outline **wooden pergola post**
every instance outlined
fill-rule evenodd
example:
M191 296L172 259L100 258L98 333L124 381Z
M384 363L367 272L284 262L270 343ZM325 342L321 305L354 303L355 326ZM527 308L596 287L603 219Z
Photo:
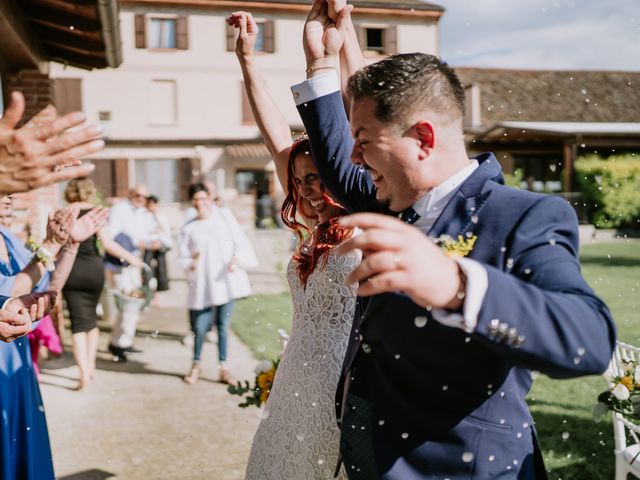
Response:
M577 154L577 145L575 140L564 143L563 151L563 161L564 183L564 189L567 193L573 191L573 186L574 166Z

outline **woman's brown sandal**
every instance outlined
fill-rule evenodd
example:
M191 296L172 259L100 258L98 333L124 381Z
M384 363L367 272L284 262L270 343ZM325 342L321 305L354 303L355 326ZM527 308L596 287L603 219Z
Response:
M185 376L183 379L186 383L191 385L196 383L198 381L200 374L200 368L198 364L194 364L191 369L189 375Z

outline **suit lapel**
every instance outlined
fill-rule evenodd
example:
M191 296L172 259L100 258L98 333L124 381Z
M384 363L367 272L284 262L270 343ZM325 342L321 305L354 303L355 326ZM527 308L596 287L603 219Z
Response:
M473 233L474 220L478 216L488 197L484 187L489 180L495 180L503 184L500 166L493 154L483 154L476 158L479 163L478 167L456 192L429 231L429 236L437 238L442 235L448 235L455 239L459 235L463 235L468 232Z

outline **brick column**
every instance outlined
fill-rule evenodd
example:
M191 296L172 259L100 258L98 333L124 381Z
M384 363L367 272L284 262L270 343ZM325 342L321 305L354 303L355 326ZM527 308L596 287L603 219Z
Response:
M6 75L5 82L5 89L8 94L15 90L21 91L25 95L26 105L24 119L28 120L45 107L50 104L54 105L54 98L55 92L54 85L54 81L45 74L43 74L36 70L22 70Z
M15 218L10 229L16 233L23 232L27 224L31 226L32 232L37 239L42 239L46 233L46 218L49 211L57 207L60 201L59 186L54 185L15 196L14 207ZM48 105L54 105L55 99L54 80L36 70L22 70L17 72L10 73L4 76L5 83L4 87L7 94L15 90L21 91L25 97L26 105L23 123L30 119Z

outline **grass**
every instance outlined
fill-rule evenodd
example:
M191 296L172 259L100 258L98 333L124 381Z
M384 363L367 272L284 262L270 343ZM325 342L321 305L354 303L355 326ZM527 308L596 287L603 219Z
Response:
M527 399L534 417L545 459L551 480L578 480L614 478L613 436L611 423L609 419L597 423L593 421L591 411L597 396L606 386L602 377L589 377L571 380L553 380L539 374ZM584 276L595 291L610 307L618 328L619 339L640 346L640 316L637 311L640 300L640 240L622 242L588 245L583 247L581 257ZM290 330L292 311L291 300L288 294L254 297L242 301L237 305L233 323L234 331L251 349L258 359L273 359L281 352L277 329Z

